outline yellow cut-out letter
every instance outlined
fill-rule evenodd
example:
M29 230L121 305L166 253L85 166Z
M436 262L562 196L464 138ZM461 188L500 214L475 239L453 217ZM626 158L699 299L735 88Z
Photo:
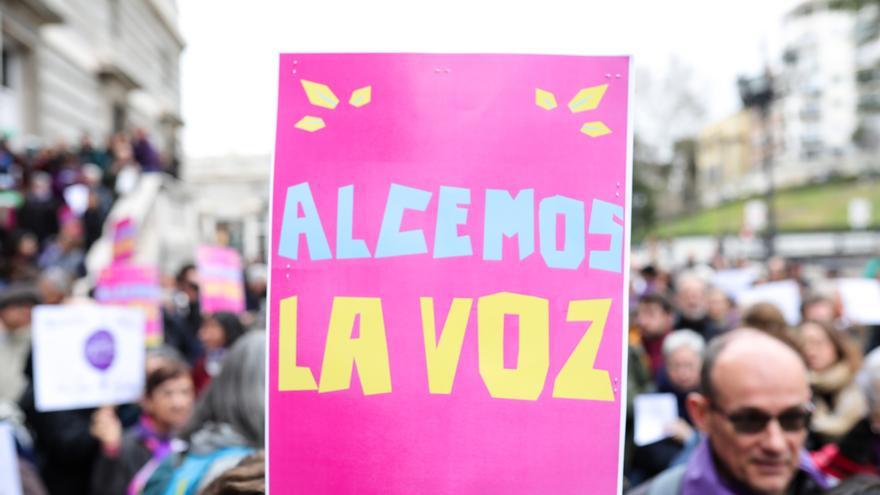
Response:
M385 327L380 298L334 297L320 379L319 392L329 392L349 389L353 364L357 369L364 395L371 395L391 392L391 381ZM353 327L359 316L359 338L351 339Z
M420 302L427 370L430 394L450 394L456 373L464 337L472 304L472 299L466 298L454 298L450 307L439 341L436 337L436 329L434 305L433 297L421 297Z
M297 296L280 300L279 318L278 371L279 369L278 383L279 391L316 390L317 386L311 371L308 367L298 366L296 362L297 358Z
M552 394L554 398L561 398L606 401L614 401L614 396L608 371L593 369L598 352L607 318L611 305L611 299L593 299L591 300L576 300L569 303L567 318L567 322L591 322L585 333L556 378Z
M525 400L537 400L543 389L549 367L549 303L547 299L505 292L478 298L478 334L480 374L492 397ZM504 369L504 321L507 314L519 316L518 357L516 369Z

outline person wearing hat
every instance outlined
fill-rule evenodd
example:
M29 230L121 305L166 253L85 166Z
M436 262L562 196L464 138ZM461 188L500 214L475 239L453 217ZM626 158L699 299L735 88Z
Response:
M40 303L39 295L33 287L26 285L13 285L0 292L0 363L4 363L0 368L0 402L14 402L18 400L27 383L24 373L25 364L30 353L31 343L30 327L31 323L31 311L34 306Z

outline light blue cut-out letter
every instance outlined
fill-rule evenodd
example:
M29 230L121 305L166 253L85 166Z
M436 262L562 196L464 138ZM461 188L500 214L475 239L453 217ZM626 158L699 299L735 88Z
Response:
M379 235L375 256L377 258L427 253L426 242L422 230L400 231L405 210L425 211L430 200L431 192L395 184L391 184Z
M622 269L623 227L614 221L614 216L623 219L623 208L619 205L595 199L592 204L589 230L589 234L605 234L610 235L610 245L608 251L590 251L589 268L594 269L620 273Z
M558 195L544 199L540 202L539 211L540 252L548 267L574 270L580 266L585 256L585 223L584 202ZM557 221L558 215L564 216L565 234L563 248L561 252L557 247Z
M522 189L514 199L507 190L486 189L486 196L483 253L483 260L502 260L503 237L518 236L519 259L523 260L534 252L534 189Z
M309 253L311 260L321 260L331 258L331 252L308 183L301 183L287 189L278 250L278 255L294 260L298 259L298 248L300 236L305 235ZM304 216L299 217L298 212L301 205Z
M441 186L439 192L437 218L433 254L433 258L442 258L472 255L472 247L469 235L459 236L457 226L465 224L467 220L468 209L459 205L470 205L470 189Z
M353 239L353 205L354 185L349 185L338 188L337 218L336 257L342 259L369 258L371 255L364 241L359 239Z

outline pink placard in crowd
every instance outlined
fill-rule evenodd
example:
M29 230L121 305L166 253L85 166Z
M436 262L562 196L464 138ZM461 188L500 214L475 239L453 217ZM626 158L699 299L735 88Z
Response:
M243 281L242 262L239 253L231 248L211 246L199 246L197 253L197 268L199 280L199 290L201 309L202 313L211 313L222 311L237 313L243 312L245 308L245 301Z
M619 492L625 340L630 177L628 104L631 78L629 58L525 55L285 54L280 57L278 112L272 200L268 422L269 484L272 494L397 493L611 494Z
M101 304L116 305L133 307L143 310L145 317L146 329L145 342L148 347L159 346L163 340L163 325L161 311L161 293L158 268L153 266L144 266L124 264L114 264L104 269L101 273L97 282L94 295L95 299Z
M131 218L125 217L114 222L113 227L113 251L112 264L129 262L134 254L137 231L137 227Z

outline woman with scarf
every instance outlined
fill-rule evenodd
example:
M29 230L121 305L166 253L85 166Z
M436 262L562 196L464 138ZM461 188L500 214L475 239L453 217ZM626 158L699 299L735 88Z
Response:
M242 337L229 352L223 367L199 402L191 420L183 430L182 438L188 442L187 450L170 455L152 475L143 490L143 495L172 495L201 493L212 481L263 447L265 432L265 394L266 390L265 363L266 356L264 331L253 331Z
M163 460L173 452L183 450L183 444L175 436L190 418L195 398L193 383L187 366L181 359L164 356L155 360L147 372L144 397L141 402L143 412L138 423L124 433L114 410L109 407L99 408L92 416L92 435L101 442L101 455L95 463L92 473L92 493L96 495L133 495L139 493L149 478Z
M863 418L867 410L865 397L855 382L855 377L861 366L862 357L860 352L844 333L836 330L826 322L806 321L799 326L799 336L803 353L810 370L810 379L815 406L810 427L814 449L834 441L838 440Z

